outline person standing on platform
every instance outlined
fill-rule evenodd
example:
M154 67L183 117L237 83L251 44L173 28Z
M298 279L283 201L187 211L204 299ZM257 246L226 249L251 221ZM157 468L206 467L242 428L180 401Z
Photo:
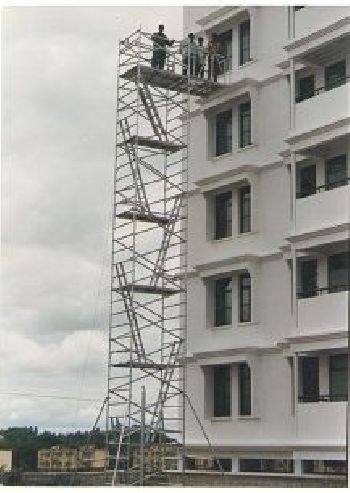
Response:
M174 44L174 40L169 40L164 32L164 25L159 25L159 30L152 35L151 39L153 42L153 54L151 62L151 67L163 70L165 64L167 51L166 48L167 46L171 46Z
M212 38L208 45L208 79L217 82L217 77L220 72L220 59L224 54L224 47L217 34L213 32Z
M182 53L183 75L187 75L188 68L190 68L190 75L195 77L196 73L196 61L198 64L198 57L197 46L195 42L193 33L189 33L188 38L182 41L180 45L180 53Z
M198 59L196 65L196 76L200 75L201 78L205 77L204 76L204 70L206 61L207 53L208 55L208 50L203 44L204 39L200 36L198 39L198 44L197 51Z

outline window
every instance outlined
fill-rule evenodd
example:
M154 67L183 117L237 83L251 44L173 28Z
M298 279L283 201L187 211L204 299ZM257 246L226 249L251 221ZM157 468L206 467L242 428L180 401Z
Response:
M216 156L219 156L228 153L232 152L232 109L224 112L217 114L216 119Z
M240 472L254 472L277 473L293 473L294 467L293 460L283 459L239 459L239 468Z
M222 278L215 281L215 326L230 325L232 322L232 278Z
M251 231L251 190L249 185L240 189L239 193L240 209L240 233L245 233Z
M319 399L319 357L305 357L301 359L302 385L302 394L299 399L303 402L317 402Z
M218 458L194 457L185 457L185 469L190 470L218 471L222 470L226 472L232 472L232 459L228 458Z
M214 417L227 417L231 415L231 367L228 365L221 365L213 367L213 381L214 389L213 396L214 400L213 413Z
M239 318L240 322L251 322L251 278L249 273L239 275L239 282L240 304L240 313Z
M329 292L334 293L332 292L344 291L348 290L349 286L349 252L343 252L328 257L328 276Z
M240 65L244 65L246 63L251 60L250 55L250 20L248 20L240 24L239 28L240 50Z
M232 235L232 191L220 194L215 197L215 239L219 239L229 237Z
M342 85L346 83L346 63L345 59L340 61L325 68L325 90L330 90Z
M310 474L322 474L347 475L347 460L303 460L302 463L303 469L303 473Z
M306 197L316 192L316 166L317 165L314 164L297 168L298 177L297 175L298 182L298 187L297 198L301 198Z
M347 173L347 158L345 154L344 155L340 155L327 160L326 163L326 189L329 190L341 186L347 185L348 180Z
M219 458L213 461L213 470L215 470L227 472L232 472L232 459L228 458Z
M251 413L251 371L249 365L246 363L240 363L239 366L239 412L241 416L250 415Z
M297 89L297 93L296 102L300 102L310 98L314 96L315 94L315 79L314 75L309 75L298 80Z
M318 278L317 273L317 259L308 259L310 260L305 260L301 262L301 291L299 297L303 298L307 298L312 297L317 295L317 282Z
M223 53L224 59L220 65L220 73L222 73L232 68L232 30L228 30L228 31L218 35L218 40L222 43L223 47Z
M330 400L335 401L346 401L348 398L348 354L339 354L337 355L330 355Z
M240 147L243 148L251 144L251 105L250 101L239 105L240 125Z

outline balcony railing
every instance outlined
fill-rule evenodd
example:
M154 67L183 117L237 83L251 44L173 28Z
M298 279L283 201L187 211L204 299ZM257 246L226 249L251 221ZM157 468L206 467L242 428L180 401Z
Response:
M334 89L347 83L350 79L350 75L340 77L336 79L324 86L312 89L308 91L306 91L301 94L296 95L296 100L295 98L296 103L299 103L305 100L309 99L322 93Z
M298 401L301 403L327 402L338 402L347 401L348 399L348 395L347 393L337 394L315 393L315 394L306 395L302 395L298 396Z
M309 191L300 191L296 193L296 197L297 199L302 198L308 197L308 196L327 191L343 186L347 186L348 185L350 181L350 177L348 177L341 180L326 184L312 187L311 185L308 190Z
M311 298L312 297L320 296L324 294L337 293L337 292L348 291L350 290L350 284L340 284L336 286L330 286L319 288L315 288L308 290L300 291L297 295L299 299Z

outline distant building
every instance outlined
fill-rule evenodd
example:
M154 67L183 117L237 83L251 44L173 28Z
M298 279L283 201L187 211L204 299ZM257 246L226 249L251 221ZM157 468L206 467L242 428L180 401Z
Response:
M89 470L104 469L106 462L106 451L103 449L97 449L92 445L75 448L70 448L59 446L54 446L49 449L42 449L38 451L38 470L43 471L61 471L84 470Z
M104 469L106 462L106 449L96 449L93 445L84 446L79 448L78 453L78 463L79 469Z
M179 454L179 446L175 444L154 444L145 446L144 461L144 467L146 473L151 471L162 470L162 469L169 470L177 469L177 458ZM140 450L138 447L133 454L133 468L137 470L140 466ZM162 449L162 454L159 453L159 447L163 448ZM164 462L162 465L162 458L163 457Z
M0 450L0 469L3 469L7 472L12 470L12 450Z

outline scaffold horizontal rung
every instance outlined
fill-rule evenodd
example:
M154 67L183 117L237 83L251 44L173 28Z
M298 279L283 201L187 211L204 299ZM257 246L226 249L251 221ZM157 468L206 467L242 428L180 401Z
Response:
M157 140L151 137L133 136L125 141L125 143L129 143L135 145L156 149L165 150L169 152L176 152L186 147L184 144L176 144L169 141L163 141Z
M175 368L179 368L183 366L181 365L160 363L144 362L134 361L130 361L132 362L124 362L112 364L110 366L117 368L128 368L130 367L144 369L142 368L149 369L155 369L162 370L170 367Z
M131 291L140 293L149 294L160 294L166 296L171 296L169 295L180 293L182 290L178 288L165 287L154 285L129 284L125 284L122 288L113 288L113 291L117 291L119 292L123 290Z
M140 65L140 78L143 82L155 87L169 89L179 92L186 93L190 92L193 95L202 96L207 95L214 91L225 87L223 84L199 78L190 78L190 82L187 75L180 74L167 70L163 70L150 67L144 65ZM137 65L134 66L121 75L122 78L131 80L137 84L139 71Z
M139 221L154 223L161 224L167 224L171 221L170 220L169 218L143 212L135 212L131 210L128 210L115 215L119 218L124 219L133 220L134 218Z

